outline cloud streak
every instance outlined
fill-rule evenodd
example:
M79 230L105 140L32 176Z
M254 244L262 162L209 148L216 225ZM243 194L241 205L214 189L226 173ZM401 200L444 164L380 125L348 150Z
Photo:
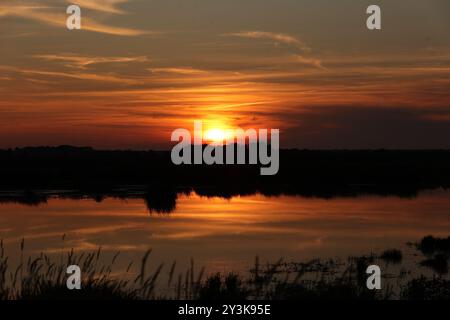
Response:
M198 69L182 67L165 67L161 68L152 68L146 69L152 73L167 73L171 74L190 75L194 75L203 74L207 73L207 71Z
M301 40L291 35L280 33L269 32L261 31L242 31L240 32L223 34L226 36L231 36L243 38L256 39L267 39L271 40L275 42L282 43L293 46L305 52L310 52L311 48L308 46Z
M265 39L270 40L276 43L282 43L293 47L301 52L294 55L294 61L304 65L308 65L322 69L325 69L322 64L322 61L319 59L305 56L305 54L310 53L312 50L307 44L298 38L288 34L270 32L262 31L240 31L242 32L230 33L224 34L224 36L228 36L251 39Z
M35 55L34 57L48 61L54 61L67 62L66 66L84 69L92 65L100 64L113 63L120 63L143 62L148 62L149 60L146 56L124 57L113 57L91 56L69 55L53 55L49 54L47 55Z
M16 17L40 22L50 26L66 28L66 22L68 15L53 7L38 5L32 5L26 6L15 3L7 2L0 5L0 17ZM118 27L112 26L98 22L93 19L84 17L82 15L82 30L106 34L121 36L135 36L153 34L159 33L158 32L154 32L130 28Z
M322 64L322 62L320 59L314 58L310 58L300 55L294 55L294 60L300 63L308 65L311 65L321 69L325 69Z
M88 0L77 0L76 3L78 5L82 8L85 8L102 12L114 14L125 14L126 12L118 7L120 4L128 2L128 0L94 0L96 1ZM72 4L73 2L74 1L68 0L67 1L67 3Z
M108 74L99 74L76 72L67 72L51 71L47 71L32 69L24 69L13 67L0 65L0 70L28 75L34 75L50 77L58 77L74 79L107 82L132 85L141 83L138 80L125 78L114 75Z

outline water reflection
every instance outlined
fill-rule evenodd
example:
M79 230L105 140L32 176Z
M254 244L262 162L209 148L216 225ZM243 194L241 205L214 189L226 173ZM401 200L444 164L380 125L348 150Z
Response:
M408 199L417 197L421 189L416 187L410 187L406 185L355 185L349 186L317 185L310 185L306 188L301 186L283 185L231 185L225 184L220 186L198 186L185 188L161 185L155 187L133 186L127 186L119 189L72 191L68 190L6 191L0 191L0 204L15 203L32 206L36 206L47 203L48 199L52 198L78 200L91 199L97 202L101 202L108 198L129 199L139 198L144 200L150 213L166 214L175 211L178 198L183 195L188 196L192 193L209 198L216 198L231 199L236 197L260 195L269 197L292 196L300 196L306 198L332 199L337 198L353 198L363 196L374 196L407 198Z
M100 202L82 198L78 199L46 197L46 203L39 206L27 206L10 202L0 205L0 238L4 239L9 256L18 253L18 243L25 236L27 253L44 251L58 253L65 248L74 248L78 250L95 250L100 246L107 252L114 253L119 250L132 259L139 259L144 251L150 247L154 249L153 259L169 262L175 260L187 264L192 256L201 264L216 270L246 268L257 254L264 260L275 260L280 257L298 261L315 257L347 256L351 254L361 254L393 247L401 247L408 241L418 240L426 235L447 236L450 229L450 191L439 190L420 193L418 197L409 199L396 197L364 196L355 198L341 197L326 199L297 196L266 197L261 194L226 198L200 196L196 193L171 193L166 191L159 194L149 193L133 198L107 198ZM157 212L174 212L170 215L148 215L148 207ZM66 233L65 240L60 239Z

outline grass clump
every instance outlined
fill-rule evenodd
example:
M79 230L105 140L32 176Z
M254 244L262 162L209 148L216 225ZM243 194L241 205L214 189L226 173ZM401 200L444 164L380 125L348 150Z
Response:
M420 243L416 247L428 258L419 263L423 266L431 268L434 271L440 274L447 274L449 269L448 266L448 261L450 254L450 237L444 238L436 238L432 236L427 236L422 239Z
M198 297L199 300L212 301L217 301L230 300L234 301L241 300L248 300L250 292L246 285L243 282L239 275L233 273L223 276L219 273L217 273L207 278L205 282L201 286Z
M420 278L411 280L404 288L401 293L401 298L407 300L450 300L450 281L446 279L440 278L435 277L431 279L428 279L422 276Z
M403 256L402 251L397 249L388 249L390 250L386 250L379 256L381 257L379 258L388 263L394 264L398 264L402 262Z
M433 270L439 274L447 274L449 269L448 268L448 258L446 255L442 254L436 254L431 258L423 260L420 264L423 266L431 268Z
M326 299L330 300L423 299L450 299L450 282L441 275L448 272L447 255L436 251L428 260L423 261L421 265L430 267L437 273L431 278L422 277L411 278L414 273L403 268L397 273L388 273L388 264L393 263L400 263L403 257L402 251L394 249L387 250L378 255L372 254L364 256L351 257L343 261L332 259L325 260L317 259L306 262L286 262L281 259L275 263L261 264L257 256L254 265L245 275L234 273L223 274L217 273L204 277L205 269L201 268L197 272L192 258L186 270L178 271L176 261L166 270L163 262L149 269L152 250L146 251L139 264L132 268L133 263L129 264L125 272L117 274L112 271L120 253L115 254L109 263L101 264L107 260L100 247L97 251L76 253L72 250L56 259L42 253L36 257L24 257L25 240L21 240L19 265L15 268L11 268L1 241L0 243L0 300L31 300L40 299L63 300L150 300L154 299L175 300L202 300L213 301L236 300L310 300ZM384 261L381 290L369 290L366 285L367 277L367 267L374 264L382 266ZM66 285L67 277L66 270L69 265L77 265L82 269L81 290L69 290ZM162 278L167 274L167 279Z
M428 255L432 255L436 253L450 253L450 237L444 238L438 238L431 236L425 236L421 241L417 246L417 247L423 254Z

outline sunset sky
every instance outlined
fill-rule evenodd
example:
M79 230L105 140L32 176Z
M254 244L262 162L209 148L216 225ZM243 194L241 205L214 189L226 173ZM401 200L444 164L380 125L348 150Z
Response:
M248 128L279 128L281 147L316 148L450 148L450 2L446 0L379 1L373 0L131 0L0 0L0 148L67 144L100 148L165 149L171 147L170 134L176 128L192 129L194 119L204 120L207 129ZM382 11L382 31L369 31L366 27L366 8L371 4L380 4ZM68 4L78 4L82 10L82 30L68 31L66 25Z

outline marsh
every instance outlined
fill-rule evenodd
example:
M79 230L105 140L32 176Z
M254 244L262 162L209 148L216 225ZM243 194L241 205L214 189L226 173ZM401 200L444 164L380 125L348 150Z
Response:
M267 196L256 194L222 197L192 192L176 194L170 199L161 199L158 192L143 198L139 196L126 198L110 197L101 198L71 197L61 194L47 197L44 202L25 203L6 201L0 205L0 236L4 241L7 253L13 261L18 261L20 239L25 238L25 254L37 254L41 252L58 255L63 251L73 247L75 251L95 250L101 247L108 262L118 250L126 261L139 259L148 248L153 248L152 256L159 261L169 262L175 260L181 265L189 265L190 258L194 258L199 265L205 266L208 272L239 271L247 270L257 254L264 261L275 261L281 257L288 261L302 261L314 258L345 257L396 248L404 250L404 259L408 263L413 263L415 256L405 242L417 240L430 234L445 237L450 229L450 191L439 189L432 191L421 191L416 198L402 198L394 195L388 196L371 195L351 197L338 196L331 199L301 196Z

